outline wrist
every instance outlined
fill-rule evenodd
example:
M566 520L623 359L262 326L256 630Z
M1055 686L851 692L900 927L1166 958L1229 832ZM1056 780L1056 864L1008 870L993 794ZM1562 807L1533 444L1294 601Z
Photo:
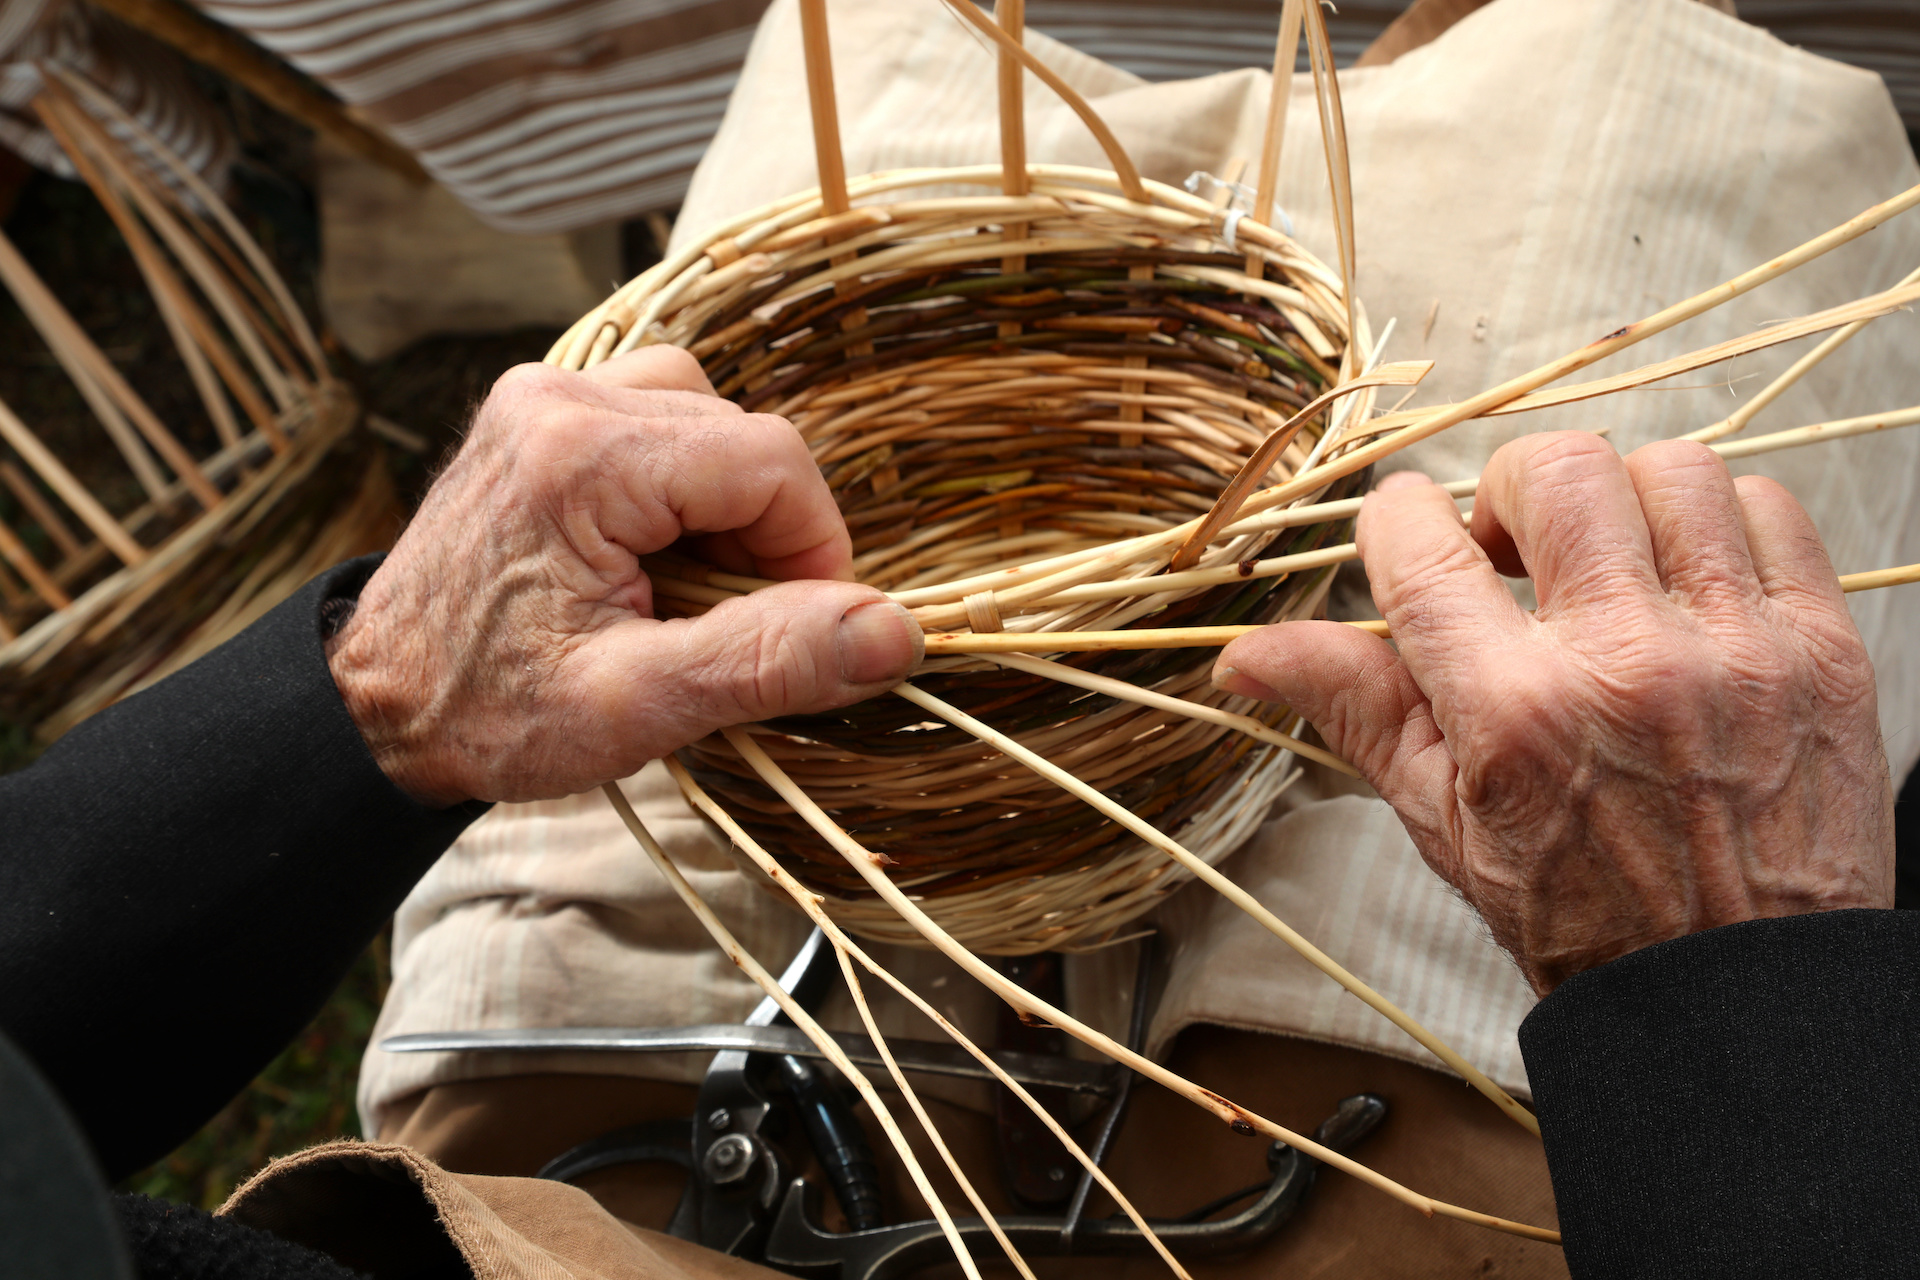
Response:
M394 618L391 604L379 599L377 573L360 598L335 597L322 604L323 651L342 701L377 765L397 788L422 805L441 809L472 798L452 777L434 734L425 658L415 639L421 631Z

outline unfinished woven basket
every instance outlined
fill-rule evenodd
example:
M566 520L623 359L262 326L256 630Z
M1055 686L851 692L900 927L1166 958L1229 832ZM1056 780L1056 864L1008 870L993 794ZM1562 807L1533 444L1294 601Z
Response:
M832 213L816 194L791 198L733 223L631 283L562 338L550 359L577 369L646 343L669 342L693 351L720 393L750 410L787 416L808 442L853 532L856 576L913 605L929 628L1034 631L1265 622L1314 615L1332 571L1064 605L946 587L982 573L1164 531L1207 513L1263 440L1368 355L1364 318L1351 336L1339 275L1278 233L1222 243L1223 210L1185 192L1149 183L1149 206L1122 199L1111 172L1033 165L1024 196L915 194L1004 184L1002 166L878 174L849 183L850 211ZM1187 876L1173 861L994 749L895 698L755 728L756 740L863 843L893 859L889 874L963 944L1003 955L1104 945ZM1213 862L1250 836L1290 777L1290 752L1224 728L968 657L929 659L915 682L1063 765ZM690 770L852 930L881 941L925 945L757 776L718 735L683 753ZM1275 713L1210 688L1211 649L1076 655L1072 666L1241 714ZM696 613L744 584L699 566L658 557L650 566L664 612ZM1220 566L1345 538L1345 522L1248 535L1210 546L1196 567ZM1329 425L1361 404L1342 401L1312 418L1268 473L1275 482L1298 471ZM1360 492L1367 475L1358 472L1322 496Z

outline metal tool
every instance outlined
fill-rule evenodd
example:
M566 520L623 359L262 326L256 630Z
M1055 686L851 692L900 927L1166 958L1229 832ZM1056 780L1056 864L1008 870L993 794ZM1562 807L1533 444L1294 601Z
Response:
M811 1214L818 1192L798 1178L790 1184L760 1261L789 1274L826 1280L893 1280L950 1258L950 1247L938 1222L927 1220L862 1232L832 1233L819 1228ZM1273 1236L1298 1207L1313 1184L1319 1162L1275 1141L1266 1152L1271 1181L1242 1190L1173 1221L1149 1221L1156 1235L1182 1258L1224 1258L1246 1253ZM1003 1217L996 1219L1014 1247L1027 1256L1135 1256L1151 1252L1146 1238L1128 1218L1118 1215L1079 1222L1074 1230L1064 1230L1061 1218ZM1315 1141L1343 1152L1371 1133L1386 1116L1387 1103L1376 1095L1360 1094L1344 1099L1336 1113L1316 1128ZM983 1219L960 1219L954 1224L965 1242L983 1258L995 1257L999 1249ZM1258 1193L1258 1200L1237 1215L1218 1221L1197 1220L1247 1198Z
M790 1026L751 1026L739 1024L700 1024L665 1028L539 1028L420 1033L389 1037L378 1046L388 1052L690 1052L732 1050L819 1060L826 1055L797 1029ZM1016 1080L1025 1085L1055 1086L1086 1096L1112 1097L1118 1073L1112 1065L993 1049L989 1055ZM888 1038L898 1064L909 1072L992 1082L994 1076L971 1056L950 1043ZM884 1071L884 1061L864 1034L833 1032L831 1036L856 1066Z
M686 1187L668 1228L670 1234L802 1276L850 1280L888 1280L946 1259L950 1247L932 1219L887 1226L881 1222L878 1171L843 1080L769 996L741 1023L669 1028L554 1028L408 1035L386 1039L380 1047L390 1051L717 1051L702 1083L693 1116L626 1127L572 1148L545 1165L537 1176L565 1181L620 1163L665 1162L689 1171ZM1266 1152L1270 1178L1169 1222L1153 1224L1156 1234L1183 1256L1218 1257L1248 1251L1279 1230L1311 1186L1318 1163L1276 1142ZM1083 1214L1094 1180L1083 1170L1064 1217L1008 1217L998 1221L1019 1250L1033 1256L1117 1256L1147 1253L1152 1246L1124 1215L1088 1221ZM996 1049L990 1056L1018 1082L1108 1100L1088 1154L1097 1164L1109 1154L1126 1110L1134 1073L1122 1066ZM812 1011L824 997L838 963L824 935L816 928L783 973L778 984L802 1008ZM984 1080L995 1078L971 1056L947 1043L889 1040L896 1062L909 1072ZM1387 1104L1374 1095L1355 1095L1316 1130L1317 1140L1338 1151L1357 1143L1382 1122ZM798 1176L787 1146L796 1120L820 1163L851 1230L831 1233L818 1222L819 1189ZM1152 966L1151 948L1143 947L1127 1041L1136 1051L1144 1041ZM850 1060L863 1067L885 1065L866 1037L833 1033ZM955 1224L970 1247L998 1251L984 1221L964 1218ZM1254 1203L1226 1219L1207 1221L1212 1215L1250 1198Z

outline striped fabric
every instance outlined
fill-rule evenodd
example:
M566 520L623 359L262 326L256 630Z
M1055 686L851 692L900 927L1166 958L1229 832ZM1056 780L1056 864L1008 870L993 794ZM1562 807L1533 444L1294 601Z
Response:
M526 233L560 232L675 205L721 117L766 0L212 0L202 6L210 16L238 28L332 89L417 154L425 167L485 220L505 230Z
M511 232L558 232L675 206L716 129L765 0L198 0L209 14L242 30L336 91L419 155L423 164L486 221ZM1279 7L1274 0L1029 0L1030 25L1107 63L1157 83L1270 64ZM1909 125L1920 122L1920 29L1911 0L1742 0L1742 15L1778 27L1790 41L1879 70L1900 90ZM1347 0L1329 19L1338 62L1350 64L1410 0ZM929 21L941 21L932 0L901 0L926 5Z
M1152 82L1191 78L1248 67L1271 67L1280 7L1272 0L1208 0L1203 4L1170 5L1163 0L1030 0L1025 9L1029 24L1066 44ZM1350 65L1394 18L1407 8L1409 0L1370 0L1366 3L1342 3L1326 16L1337 65ZM1309 69L1303 49L1296 69Z
M69 66L106 90L136 119L220 189L235 152L234 138L222 115L194 88L182 58L151 38L81 4L60 5L57 0L0 0L0 143L40 168L71 178L78 176L50 134L41 126L30 105L43 86L37 61ZM145 141L110 122L109 129L137 155L146 154ZM171 174L156 160L152 169L171 183Z
M1906 0L1736 0L1742 19L1767 28L1784 42L1879 73L1891 89L1906 128L1911 132L1920 132L1920 1Z
M208 15L237 28L324 84L418 155L425 167L483 219L504 230L525 233L563 232L677 206L720 121L765 0L196 0ZM1277 0L1029 0L1028 22L1070 46L1152 82L1185 79L1271 63ZM1740 15L1794 44L1880 72L1892 88L1909 129L1920 129L1920 6L1913 0L1739 0ZM216 166L226 143L169 58L106 56L123 98L140 100L151 117L172 116L184 149ZM1410 0L1350 0L1328 17L1338 62L1350 64ZM48 168L62 165L55 148L29 117L0 114L0 141ZM22 107L38 84L29 64L0 64L0 110ZM48 0L0 0L0 52L8 48ZM70 57L101 25L75 17L85 6L73 0L57 25ZM934 0L900 0L927 6L928 21L940 21ZM100 38L120 49L128 32Z

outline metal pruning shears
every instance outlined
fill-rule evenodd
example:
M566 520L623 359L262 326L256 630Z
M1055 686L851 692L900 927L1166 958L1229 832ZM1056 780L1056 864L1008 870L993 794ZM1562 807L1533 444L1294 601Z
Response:
M742 1023L666 1028L542 1028L398 1036L381 1042L385 1051L718 1051L702 1081L694 1115L622 1128L570 1149L544 1166L537 1176L566 1182L606 1167L637 1162L670 1162L689 1173L668 1233L793 1275L831 1280L891 1280L949 1259L950 1248L938 1223L930 1219L887 1225L881 1211L879 1171L842 1079L769 996ZM1268 1179L1169 1221L1151 1223L1156 1234L1182 1257L1221 1257L1245 1253L1276 1234L1313 1185L1319 1163L1276 1141L1267 1150ZM1029 1256L1123 1256L1150 1253L1149 1242L1124 1215L1088 1220L1084 1212L1094 1181L1084 1170L1063 1216L1000 1216L998 1223L1016 1247ZM1087 1153L1097 1165L1110 1152L1127 1107L1134 1073L1123 1067L1052 1055L996 1050L990 1056L1020 1084L1106 1100ZM838 966L830 947L816 928L783 973L779 984L803 1009L817 1008ZM894 1058L905 1071L993 1081L993 1075L955 1045L890 1039ZM1343 1152L1362 1141L1386 1117L1386 1102L1373 1094L1346 1098L1313 1135L1322 1144ZM799 1175L789 1150L797 1127L818 1161L850 1229L836 1233L819 1224L819 1189ZM1144 1038L1151 956L1144 947L1128 1036L1136 1049ZM848 1058L861 1067L884 1065L865 1035L834 1034ZM955 1224L968 1245L991 1255L999 1248L981 1219L958 1219ZM1211 1215L1248 1201L1238 1213L1216 1220Z

